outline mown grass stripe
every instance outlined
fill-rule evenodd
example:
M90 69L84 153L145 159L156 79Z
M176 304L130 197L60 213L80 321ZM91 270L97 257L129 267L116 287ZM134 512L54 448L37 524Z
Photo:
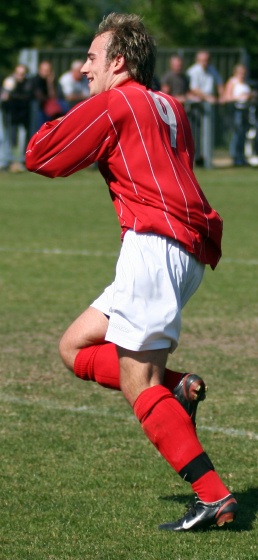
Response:
M8 395L1 395L0 402L14 403L23 406L38 406L45 409L77 413L84 413L92 415L96 417L105 417L109 416L116 420L136 421L135 415L130 414L123 414L111 411L109 407L101 407L101 409L91 406L84 405L79 407L62 404L52 401L41 399L34 400ZM212 426L198 425L198 431L208 431L214 433L221 433L226 436L242 438L247 438L253 440L258 440L258 434L245 430L239 430L231 428L224 428L216 426Z
M9 252L35 254L41 254L62 255L98 257L117 257L118 253L114 251L108 252L101 251L79 250L68 250L56 248L51 249L47 248L40 248L36 249L23 247L23 248L0 247L0 252ZM223 257L220 264L231 264L231 263L235 264L253 266L258 266L258 259L238 259Z

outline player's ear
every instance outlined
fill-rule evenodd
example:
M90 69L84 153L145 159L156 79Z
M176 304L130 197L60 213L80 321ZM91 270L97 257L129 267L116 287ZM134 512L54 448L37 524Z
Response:
M120 54L118 54L115 59L115 63L114 67L116 71L124 69L124 68L126 64L124 56Z

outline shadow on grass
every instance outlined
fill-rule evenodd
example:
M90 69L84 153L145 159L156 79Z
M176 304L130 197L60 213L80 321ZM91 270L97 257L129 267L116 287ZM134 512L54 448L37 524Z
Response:
M203 530L213 531L211 530L225 530L233 532L247 532L253 530L253 523L256 517L258 509L258 488L250 488L247 490L239 493L235 492L233 494L236 499L238 503L239 508L237 516L235 522L232 524L227 524L221 528L214 526L209 527ZM172 496L160 496L159 499L162 500L171 501L179 503L185 505L185 507L189 507L189 495L176 495ZM184 516L184 510L181 515Z

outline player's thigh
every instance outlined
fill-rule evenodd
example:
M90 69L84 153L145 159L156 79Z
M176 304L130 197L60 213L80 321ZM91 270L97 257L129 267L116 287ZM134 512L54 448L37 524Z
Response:
M60 354L74 351L74 352L78 352L79 349L104 341L109 319L99 310L93 307L89 307L71 324L65 332L60 342Z
M60 354L64 362L69 369L73 369L74 360L79 350L86 347L104 342L108 326L110 307L113 295L113 283L110 286L106 287L102 294L71 324L64 334L60 342L59 348Z

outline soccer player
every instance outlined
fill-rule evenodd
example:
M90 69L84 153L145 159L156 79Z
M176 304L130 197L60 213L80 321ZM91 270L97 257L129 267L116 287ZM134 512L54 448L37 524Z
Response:
M192 374L182 375L165 369L168 354L177 348L181 322L181 310L199 286L206 264L215 269L221 255L222 220L206 199L193 172L194 147L190 128L183 106L171 96L151 90L156 51L155 44L137 15L110 13L100 24L81 70L88 79L91 98L75 106L61 119L44 124L28 144L26 162L28 170L50 177L65 177L96 162L107 184L121 226L122 242L114 281L70 326L61 339L60 354L66 366L81 378L95 380L108 387L121 389L141 424L145 434L177 473L192 486L195 497L193 508L177 521L160 525L160 529L176 531L194 530L212 524L222 525L235 519L237 502L220 478L197 436L195 426L196 405L205 397L205 386L202 379Z

